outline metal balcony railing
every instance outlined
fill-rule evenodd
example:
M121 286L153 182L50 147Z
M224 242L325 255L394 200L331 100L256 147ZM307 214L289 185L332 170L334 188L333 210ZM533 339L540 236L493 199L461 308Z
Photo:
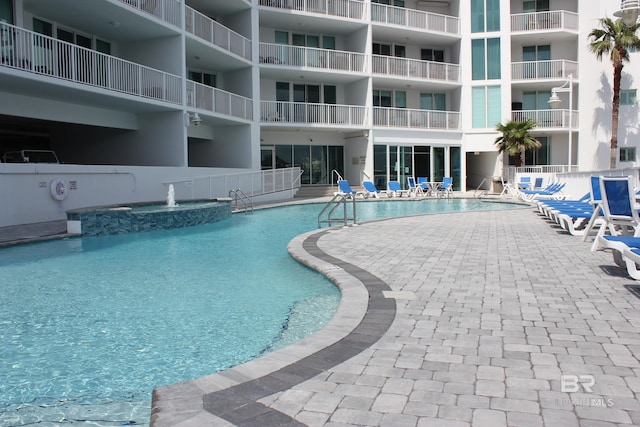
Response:
M512 80L525 80L548 79L566 79L570 74L574 78L578 78L578 63L574 61L562 60L550 60L546 61L535 61L515 62L511 64Z
M251 60L251 41L247 38L233 31L203 14L185 5L185 30L197 37L248 60Z
M551 30L564 30L577 31L579 27L578 14L566 11L549 11L545 12L536 12L517 14L511 15L511 32Z
M434 32L444 33L454 35L460 35L460 29L459 18L450 16L432 13L423 11L374 3L371 3L371 21L408 27Z
M260 43L260 63L265 64L280 64L299 67L319 68L337 71L356 72L360 73L365 72L366 62L366 55L362 53L326 49L312 48L279 44Z
M459 129L460 113L447 111L425 110L401 108L379 107L374 107L373 112L373 125L383 127L419 128L420 129L438 129L455 130Z
M178 104L182 104L182 81L181 77L65 42L5 23L0 23L0 66L9 67L38 74L137 96L159 100Z
M373 55L372 60L372 68L374 74L390 75L421 79L445 81L456 82L460 82L460 69L459 65L439 62L418 60L378 55Z
M528 110L512 111L512 120L517 121L523 121L530 119L537 123L536 129L560 128L569 130L569 117L570 111L567 109L550 109L548 110ZM572 113L571 121L572 131L577 130L579 125L579 116L578 112L574 110Z
M251 99L219 89L202 84L193 81L187 80L186 84L187 102L187 106L244 119L251 120L253 116L252 110L253 104Z
M338 125L351 126L364 126L366 119L366 107L362 106L330 104L291 102L271 101L261 101L261 122L284 123L292 123Z
M163 21L178 27L182 28L182 19L181 15L182 5L182 0L119 0L119 1L146 13L150 14Z
M365 2L361 0L260 0L259 5L264 6L293 10L327 15L361 20L365 19Z

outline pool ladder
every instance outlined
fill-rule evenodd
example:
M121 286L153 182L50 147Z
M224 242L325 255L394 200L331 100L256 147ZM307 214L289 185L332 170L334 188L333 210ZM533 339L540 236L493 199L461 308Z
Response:
M239 189L233 189L229 191L229 196L232 200L233 204L232 205L232 209L236 211L253 212L253 204L250 198L243 192ZM243 205L240 208L240 202Z
M350 220L354 226L356 223L356 202L355 197L348 197L343 194L336 194L324 207L318 216L318 228L322 228L323 223L331 226L335 224L341 223L345 226L349 225ZM342 205L342 216L333 217L333 213ZM352 204L352 215L350 218L349 213L348 204L349 200Z

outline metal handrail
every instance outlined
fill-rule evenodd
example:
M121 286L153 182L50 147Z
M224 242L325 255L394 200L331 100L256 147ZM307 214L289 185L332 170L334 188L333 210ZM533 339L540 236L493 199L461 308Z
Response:
M478 197L477 196L477 192L481 189L480 188L483 184L487 182L487 178L483 178L483 179L480 183L476 188L474 191L474 198ZM479 196L486 194L487 190L483 190L483 193Z
M331 183L332 187L334 184L334 180L333 182L334 174L337 178L337 181L344 180L344 179L336 169L333 169L331 172Z
M352 217L348 217L347 200L347 194L338 193L324 206L318 216L318 228L322 228L322 224L327 224L330 226L336 223L342 223L345 227L348 225L351 220L354 226L357 222L356 205L356 201L355 196L351 197L353 213ZM332 216L335 210L342 205L343 207L343 216L334 218ZM322 219L324 214L330 208L326 219Z
M243 192L239 189L233 189L229 191L229 197L233 199L234 205L237 210L238 206L238 201L241 201L243 205L245 214L248 211L253 212L253 204L250 198Z

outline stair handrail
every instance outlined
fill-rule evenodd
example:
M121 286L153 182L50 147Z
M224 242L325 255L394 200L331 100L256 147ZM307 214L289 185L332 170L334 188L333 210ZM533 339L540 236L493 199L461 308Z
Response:
M350 198L353 206L353 217L348 217L347 200L347 195L340 193L334 195L332 199L326 204L318 215L318 228L322 228L322 224L326 223L330 226L335 223L342 223L345 227L349 225L349 221L353 221L353 225L357 225L356 202L355 196ZM333 218L332 216L335 210L342 205L343 207L343 216L338 218ZM327 219L322 219L326 211L328 210Z
M339 172L335 169L334 168L331 172L331 186L335 185L334 184L334 180L333 182L334 174L337 178L337 180L336 182L344 179Z
M243 205L245 214L248 211L253 212L253 204L251 200L242 190L238 189L233 189L229 191L229 197L233 199L235 208L239 207L238 206L238 201L241 201Z
M485 177L476 188L474 191L474 198L478 197L476 195L482 185L487 182L487 178ZM484 190L482 194L479 196L485 195L487 190Z

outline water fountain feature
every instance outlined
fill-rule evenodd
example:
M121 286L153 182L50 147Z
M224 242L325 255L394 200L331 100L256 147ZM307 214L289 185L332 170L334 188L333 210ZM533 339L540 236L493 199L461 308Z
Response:
M231 199L213 199L191 200L186 202L176 203L174 186L170 183L165 202L135 203L122 205L91 207L71 210L67 211L67 233L86 236L95 235L122 234L136 232L177 228L216 222L229 218L232 212Z
M172 207L176 207L177 205L175 201L175 190L173 184L169 184L167 198L167 207L172 208Z

